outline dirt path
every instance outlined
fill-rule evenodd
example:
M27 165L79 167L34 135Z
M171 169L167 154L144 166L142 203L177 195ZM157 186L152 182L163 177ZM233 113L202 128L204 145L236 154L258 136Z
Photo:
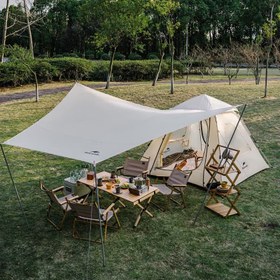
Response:
M0 96L0 104L3 103L15 100L27 99L35 97L35 92L34 90L32 91L20 92L16 93L8 94ZM40 96L55 94L63 91L67 91L67 92L73 87L71 86L63 86L65 87L60 87L49 89L41 89L41 91L39 87L39 92ZM190 81L189 80L189 84L198 84L217 83L223 83L227 84L227 80L214 80L200 79L202 80ZM134 83L112 83L109 85L113 87L116 86L127 86L132 84ZM95 89L104 89L105 82L104 85L94 85L96 84L90 85L86 85L89 87ZM254 79L236 79L238 80L233 80L232 83L237 82L243 81L246 82L254 82ZM183 81L178 81L174 83L177 84L185 84L185 82ZM157 83L170 83L168 82L170 81L166 80L164 81L160 81ZM271 78L270 81L280 80L280 78Z

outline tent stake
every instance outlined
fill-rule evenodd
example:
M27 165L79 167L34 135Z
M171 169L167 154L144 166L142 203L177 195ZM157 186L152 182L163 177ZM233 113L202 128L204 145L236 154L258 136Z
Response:
M194 220L193 223L194 226L197 220L200 214L205 203L205 201L213 184L213 179L215 176L217 172L216 170L213 174L212 179L209 184L207 188L207 190L204 197L202 202L198 210ZM231 143L236 131L239 124L241 120L247 106L247 104L245 104L243 108L237 123L232 134L230 139L226 147L225 151L227 151ZM223 158L224 157L221 157L221 159L218 166L219 168L222 162Z
M5 153L2 144L0 144L2 153L4 158L5 163L10 177L12 184L15 190L20 207L21 210L25 219L25 221L27 225L28 226L29 226L23 207L21 199L18 191L13 178L8 161Z

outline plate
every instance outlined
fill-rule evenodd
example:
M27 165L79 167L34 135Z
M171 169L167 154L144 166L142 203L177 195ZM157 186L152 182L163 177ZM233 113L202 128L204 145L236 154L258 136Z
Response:
M224 193L228 192L230 188L229 187L225 188L224 188L220 186L218 186L217 189L219 192L223 192Z

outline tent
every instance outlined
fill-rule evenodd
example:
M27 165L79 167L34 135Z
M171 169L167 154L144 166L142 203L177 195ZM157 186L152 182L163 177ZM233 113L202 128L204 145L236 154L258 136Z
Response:
M3 143L5 144L15 146L91 163L97 163L166 134L225 112L233 108L232 106L224 103L216 108L201 109L191 108L178 108L175 110L161 110L140 105L117 98L82 85L77 83L57 106L44 117L17 135Z
M212 116L208 118L197 122L193 122L180 129L164 135L152 141L144 154L145 157L150 157L150 162L149 169L151 175L167 177L175 165L181 162L176 160L167 165L164 164L166 158L191 150L198 151L204 156L199 162L198 167L194 164L195 158L187 159L188 163L185 168L192 170L192 174L190 178L189 182L204 187L210 177L205 170L205 165L214 149L218 144L227 146L230 141L230 147L236 149L240 150L236 163L241 172L236 183L238 184L256 173L269 167L251 138L250 133L243 121L238 123L240 117L237 109L235 108ZM230 106L230 105L212 97L205 95L201 95L190 99L174 107L171 111L183 110L192 110L211 111L216 110Z

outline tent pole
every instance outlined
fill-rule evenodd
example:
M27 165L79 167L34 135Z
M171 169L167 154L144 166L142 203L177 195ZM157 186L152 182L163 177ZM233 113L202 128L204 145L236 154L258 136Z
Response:
M97 186L96 165L94 161L93 164L94 180L93 188L96 192L96 199L98 210L98 214L100 233L102 257L103 266L105 266L105 255L104 244L102 227L101 222L100 208L99 195L99 190ZM88 241L89 241L88 248L87 262L86 269L86 279L92 279L89 277L90 257L91 240L92 222L90 222L89 236ZM93 207L94 202L93 200L93 196L92 194L91 204ZM91 210L91 219L93 214Z
M151 167L150 172L154 167L155 163L159 153L165 139L167 134L166 133L162 139L161 143L158 150L153 163Z
M213 179L215 176L217 172L216 170L213 174L212 179L209 183L208 187L202 202L198 210L194 220L193 223L194 226L196 222L201 211L202 211L202 207L204 206L205 202L206 199L208 195L213 183ZM237 123L232 134L230 139L227 145L225 150L227 151L231 143L236 131L239 124L241 120L247 106L247 104L245 104L243 108ZM222 157L219 163L218 168L221 164L223 159Z
M12 182L12 184L15 190L20 207L21 210L25 219L27 226L29 226L23 207L21 199L18 191L13 178L9 164L5 153L2 144L0 144L2 153L4 158L5 163L8 170L8 172L10 176L10 178Z
M96 200L98 208L99 227L100 231L101 245L101 250L102 256L103 266L105 266L105 250L103 237L103 233L101 221L100 206L99 195L99 191L97 179L96 164L97 163L93 162L93 168L95 184L96 196Z

